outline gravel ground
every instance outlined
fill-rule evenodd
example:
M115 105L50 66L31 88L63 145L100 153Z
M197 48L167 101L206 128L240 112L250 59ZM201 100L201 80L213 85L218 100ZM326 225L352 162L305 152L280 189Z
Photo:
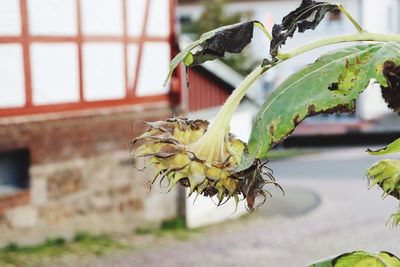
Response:
M394 229L385 224L390 214L396 210L398 203L393 199L381 199L381 192L377 190L367 190L366 180L362 178L363 169L353 170L360 167L360 161L364 164L366 156L358 149L342 149L335 152L286 160L275 163L275 174L286 191L285 198L280 196L278 191L273 191L274 198L248 219L231 223L219 232L207 231L199 237L183 242L178 242L132 253L112 260L93 262L89 267L122 266L203 267L238 266L242 267L259 266L304 266L313 261L333 255L354 250L367 250L373 252L384 250L400 255L400 234L398 229ZM316 170L310 171L311 166L318 166L320 162L330 161L331 168L321 170L336 178L323 179L325 176ZM353 174L362 173L358 177Z

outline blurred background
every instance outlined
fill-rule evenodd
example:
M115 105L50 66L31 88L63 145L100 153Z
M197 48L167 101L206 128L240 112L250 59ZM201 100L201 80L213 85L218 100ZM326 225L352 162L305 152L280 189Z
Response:
M301 0L218 0L212 1L185 0L0 0L0 266L290 266L300 266L325 257L354 250L385 251L400 254L399 232L384 224L399 204L393 199L382 200L379 190L368 190L364 170L379 158L366 155L365 148L386 144L400 136L400 122L397 114L392 114L383 101L379 89L372 85L358 98L355 114L320 115L308 119L297 128L294 134L270 153L271 167L277 180L285 189L285 196L271 187L272 198L255 213L248 214L241 202L238 211L232 202L218 208L209 198L186 198L187 192L180 188L165 195L166 189L154 187L151 193L146 183L153 173L142 160L133 160L129 150L130 141L145 130L144 121L162 120L174 116L213 120L219 108L242 79L267 56L269 48L264 35L256 29L252 44L241 55L231 55L191 69L186 80L184 67L177 70L166 87L162 87L171 58L202 33L223 25L249 20L260 20L269 31L281 18L300 4ZM318 49L291 60L264 75L247 94L234 116L230 130L244 141L248 139L253 118L266 97L289 75L315 60L320 53L344 46L337 45ZM346 0L341 2L366 30L373 32L400 32L400 0ZM289 40L284 49L289 49L322 37L356 32L339 9L328 13L315 31L297 35L294 40Z

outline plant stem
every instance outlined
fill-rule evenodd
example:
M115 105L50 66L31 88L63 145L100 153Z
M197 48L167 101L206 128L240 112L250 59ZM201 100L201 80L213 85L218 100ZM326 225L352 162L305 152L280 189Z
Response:
M271 33L265 28L263 24L259 22L255 22L255 26L261 29L269 41L273 41L271 40L273 39Z
M341 3L338 3L336 4L341 12L347 17L357 30L359 33L363 33L366 32L361 26L353 17Z
M253 84L264 72L268 70L271 66L258 67L251 72L240 84L229 97L217 115L216 119L209 128L205 134L196 142L190 145L190 150L198 157L208 162L219 161L224 161L225 159L226 150L224 146L225 137L229 132L229 128L233 113L248 90Z
M285 60L304 53L317 48L329 45L348 42L367 41L384 42L388 42L393 41L400 42L400 35L384 34L380 34L368 33L365 32L358 34L342 35L318 40L291 50L287 52L281 53L278 55L278 59Z

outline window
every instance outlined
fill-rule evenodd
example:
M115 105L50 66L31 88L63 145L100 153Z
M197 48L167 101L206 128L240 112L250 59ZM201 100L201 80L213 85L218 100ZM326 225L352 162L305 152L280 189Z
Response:
M22 190L25 190L29 188L29 173L30 159L29 150L25 149L20 150L16 150L7 152L0 153L0 196L12 194Z

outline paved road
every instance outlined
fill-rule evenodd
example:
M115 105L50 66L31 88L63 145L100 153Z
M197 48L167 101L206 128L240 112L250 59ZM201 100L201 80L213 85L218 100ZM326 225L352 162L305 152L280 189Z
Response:
M365 170L375 162L386 157L374 157L365 152L367 148L363 147L357 147L353 148L344 148L332 149L321 153L302 156L279 161L272 161L269 165L274 169L274 173L277 177L288 178L296 178L329 179L354 179L358 180L362 177Z
M121 266L204 267L214 267L291 266L304 266L312 261L336 254L359 249L373 251L386 250L400 255L400 229L393 229L385 225L388 216L396 210L398 203L393 199L381 200L379 190L367 190L366 182L362 175L365 169L378 158L367 157L360 147L350 149L339 149L315 155L309 155L271 163L275 176L286 190L286 198L280 197L279 192L273 192L274 198L270 201L251 219L242 221L232 229L228 228L218 235L207 234L197 239L150 250L138 252L109 262L96 263L90 266Z

